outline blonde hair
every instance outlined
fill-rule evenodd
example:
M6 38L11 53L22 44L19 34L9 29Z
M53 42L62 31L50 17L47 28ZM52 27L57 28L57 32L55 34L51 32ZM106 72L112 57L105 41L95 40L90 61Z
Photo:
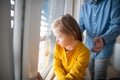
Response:
M81 31L77 22L70 14L65 14L67 15L64 15L59 18L55 20L51 27L51 28L55 28L59 27L59 30L63 33L67 35L71 35L69 34L73 35L73 37L77 40L83 41L82 40L82 35Z

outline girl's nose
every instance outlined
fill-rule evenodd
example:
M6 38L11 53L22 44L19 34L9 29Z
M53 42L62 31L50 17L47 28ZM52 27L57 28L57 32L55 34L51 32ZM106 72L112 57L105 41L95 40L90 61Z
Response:
M56 42L58 42L58 39L56 37Z

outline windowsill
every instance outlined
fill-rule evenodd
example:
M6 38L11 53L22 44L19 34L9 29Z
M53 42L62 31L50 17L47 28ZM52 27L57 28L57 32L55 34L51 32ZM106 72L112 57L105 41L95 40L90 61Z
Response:
M48 64L43 72L44 73L41 73L42 76L44 80L45 80L49 73L52 68L52 62Z

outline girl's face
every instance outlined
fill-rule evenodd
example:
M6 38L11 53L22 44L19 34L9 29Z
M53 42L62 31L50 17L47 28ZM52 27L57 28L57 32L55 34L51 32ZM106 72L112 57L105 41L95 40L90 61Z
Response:
M72 42L73 41L72 37L73 36L67 35L59 31L59 28L53 28L53 32L56 38L56 42L62 47L66 47L70 45Z

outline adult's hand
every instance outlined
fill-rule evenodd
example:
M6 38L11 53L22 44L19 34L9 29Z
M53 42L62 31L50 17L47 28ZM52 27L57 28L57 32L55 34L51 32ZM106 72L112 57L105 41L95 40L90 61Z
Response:
M93 40L94 43L95 41L95 46L93 46L92 51L97 53L101 51L102 50L104 46L104 42L103 38L99 37L95 37Z

